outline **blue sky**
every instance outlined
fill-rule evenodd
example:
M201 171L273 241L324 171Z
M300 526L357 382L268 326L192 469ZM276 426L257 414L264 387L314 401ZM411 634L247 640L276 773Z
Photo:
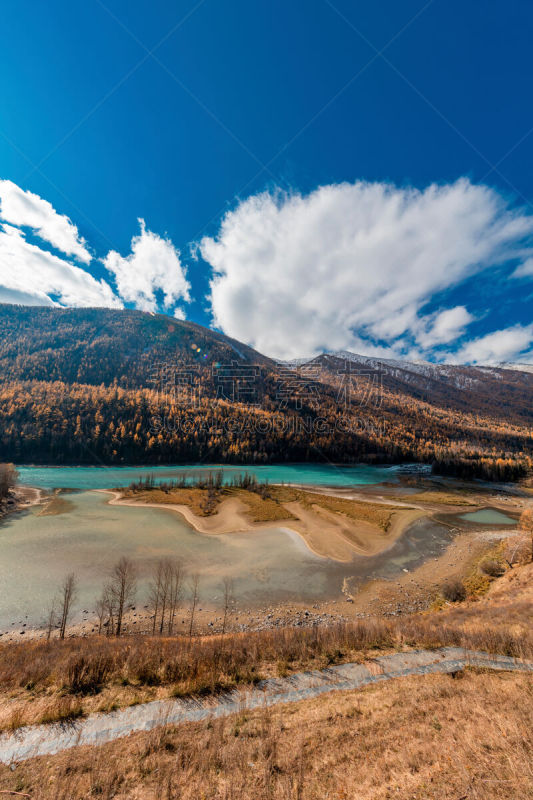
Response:
M530 62L533 10L530 3L376 0L360 3L337 0L154 2L115 0L77 2L21 0L3 5L0 35L0 284L2 300L69 305L111 305L158 309L217 327L275 357L295 357L335 348L418 358L480 362L533 361L532 159L533 143L532 71Z

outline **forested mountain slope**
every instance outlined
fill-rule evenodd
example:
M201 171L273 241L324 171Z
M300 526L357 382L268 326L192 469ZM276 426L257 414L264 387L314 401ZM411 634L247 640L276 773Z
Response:
M333 354L324 354L306 363L307 368L311 370L314 364L318 364L330 383L335 382L335 377L352 372L363 375L367 373L379 375L380 384L395 393L404 395L444 408L487 414L496 418L509 418L533 422L533 374L527 372L501 368L457 365L440 365L375 359L345 352Z
M162 316L127 310L33 308L0 305L0 460L41 463L172 463L199 461L225 462L330 460L335 461L419 461L435 464L439 471L493 478L515 478L529 470L533 453L532 424L533 374L502 369L407 364L403 362L378 361L351 354L328 354L298 366L279 365L243 344L195 324Z
M37 380L110 385L117 384L125 388L138 388L151 386L155 368L162 363L227 363L235 360L258 364L273 364L269 360L250 348L223 335L190 322L178 320L166 316L133 310L84 309L16 306L0 304L0 369L3 380Z

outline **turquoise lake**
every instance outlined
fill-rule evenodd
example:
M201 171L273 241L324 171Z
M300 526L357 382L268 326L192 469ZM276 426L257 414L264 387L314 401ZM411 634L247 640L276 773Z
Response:
M400 465L388 466L309 464L223 466L214 464L202 465L166 466L109 467L56 467L18 466L21 484L47 489L66 488L86 490L105 489L128 486L131 482L152 474L156 482L167 481L181 477L184 473L189 474L192 480L195 476L220 470L227 481L238 475L246 473L253 475L259 480L274 483L294 483L306 485L316 485L346 487L361 485L368 485L397 480L399 472L404 468Z

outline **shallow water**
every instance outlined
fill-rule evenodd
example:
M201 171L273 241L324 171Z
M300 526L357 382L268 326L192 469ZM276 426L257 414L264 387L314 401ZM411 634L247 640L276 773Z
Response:
M139 569L138 605L144 605L149 575L156 559L168 555L181 558L188 573L200 572L201 603L208 607L220 605L222 578L233 577L238 606L246 608L260 608L266 605L288 601L309 603L342 597L341 588L346 577L352 589L368 578L392 578L404 568L410 569L428 557L438 555L452 538L448 528L426 520L418 521L386 552L370 557L357 557L348 565L315 556L295 532L276 527L245 533L207 535L194 532L177 513L170 510L108 505L108 494L92 491L68 494L70 505L62 514L39 516L40 506L9 517L0 527L0 633L20 629L24 621L29 626L42 625L60 582L68 572L74 571L78 577L79 591L76 609L92 612L96 599L112 565L124 554L134 559Z
M517 524L515 519L498 510L488 508L486 509L482 509L474 512L470 512L460 515L460 519L478 524L499 525L510 525L514 526Z
M297 483L309 485L348 486L376 484L385 481L395 481L402 466L395 465L378 467L365 465L299 464L257 466L251 465L236 466L201 465L165 466L112 467L37 467L19 466L20 482L24 485L34 486L46 489L61 488L74 488L87 490L112 488L126 486L143 476L153 475L156 482L167 481L189 474L192 479L198 475L221 470L224 478L228 482L236 476L246 473L253 475L259 480L274 483Z

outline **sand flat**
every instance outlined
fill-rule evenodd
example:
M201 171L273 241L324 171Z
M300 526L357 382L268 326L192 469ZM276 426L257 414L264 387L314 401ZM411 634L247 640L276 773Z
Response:
M427 515L427 511L412 508L394 512L387 532L377 525L364 520L355 520L344 514L332 511L315 504L309 509L297 500L280 504L288 511L283 527L296 532L315 555L342 562L349 562L356 556L368 556L375 555L389 548L415 520ZM238 498L228 498L223 500L214 514L207 516L198 516L187 505L155 503L123 497L120 491L100 490L114 495L109 504L165 509L178 512L197 533L213 535L255 531L272 527L272 521L256 522L251 520L247 506Z

